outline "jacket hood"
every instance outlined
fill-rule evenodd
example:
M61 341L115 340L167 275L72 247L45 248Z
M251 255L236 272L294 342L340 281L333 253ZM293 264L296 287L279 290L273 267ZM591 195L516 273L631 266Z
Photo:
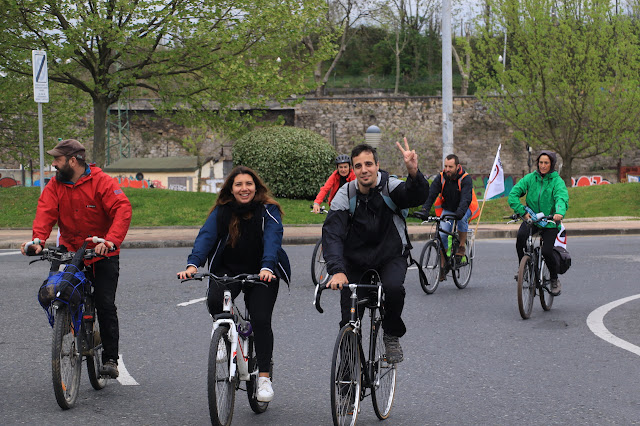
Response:
M538 171L539 172L540 172L539 168L537 165L539 160L542 155L546 155L550 158L551 164L550 171L549 169L549 174L555 171L556 161L557 163L557 157L555 153L551 151L546 150L542 150L536 159L536 167Z

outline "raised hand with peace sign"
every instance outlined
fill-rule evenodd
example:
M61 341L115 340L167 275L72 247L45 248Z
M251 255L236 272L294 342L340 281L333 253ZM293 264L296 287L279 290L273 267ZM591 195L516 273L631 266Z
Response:
M415 150L410 150L407 139L408 138L404 137L404 149L399 142L395 142L400 151L402 152L404 161L407 168L408 174L413 178L415 178L418 168L418 157Z

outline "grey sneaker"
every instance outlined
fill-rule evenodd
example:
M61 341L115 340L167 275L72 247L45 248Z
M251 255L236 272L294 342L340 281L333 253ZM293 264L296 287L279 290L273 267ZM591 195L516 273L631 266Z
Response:
M559 296L561 293L561 286L560 282L557 278L555 279L551 279L550 282L550 293L554 296Z
M391 364L399 363L403 361L403 353L402 348L399 342L399 337L389 335L384 332L383 338L383 342L385 346L385 357L387 362Z
M117 366L117 361L116 361L112 359L108 359L103 365L100 371L100 374L104 376L108 376L112 378L112 379L116 379L119 375L118 367Z

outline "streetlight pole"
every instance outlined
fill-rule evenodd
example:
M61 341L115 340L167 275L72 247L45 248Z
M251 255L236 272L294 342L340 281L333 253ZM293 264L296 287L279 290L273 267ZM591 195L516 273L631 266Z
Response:
M442 5L442 101L442 108L443 112L442 125L443 144L442 157L442 166L444 163L446 156L453 153L453 125L452 118L453 110L452 69L452 48L451 25L451 0L443 0Z

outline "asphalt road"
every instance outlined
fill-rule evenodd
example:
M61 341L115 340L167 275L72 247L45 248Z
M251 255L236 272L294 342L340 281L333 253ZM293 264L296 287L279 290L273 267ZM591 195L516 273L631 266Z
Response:
M391 416L384 424L403 425L430 424L540 424L630 424L640 422L638 383L640 336L640 299L633 299L610 310L603 319L607 331L628 343L626 347L616 346L595 335L586 322L590 314L605 304L640 293L638 282L640 236L611 237L574 237L568 242L574 265L562 278L563 291L550 312L543 312L537 300L530 320L523 321L518 314L514 276L516 266L514 240L477 240L477 256L469 287L458 291L449 277L432 296L422 293L415 270L409 271L406 282L407 294L404 316L409 331L401 341L406 359L399 367L397 394ZM121 278L117 297L121 331L120 351L124 366L137 385L125 385L112 380L103 391L93 391L84 372L77 407L64 413L56 404L51 383L50 360L51 330L35 295L48 270L44 262L28 266L28 258L0 250L0 384L0 423L4 425L27 424L209 425L206 391L206 365L211 323L203 302L178 305L205 296L204 282L180 283L172 277L183 267L189 248L169 249L127 249L121 254ZM329 385L331 352L338 329L338 293L323 293L324 315L313 309L309 263L313 246L285 246L291 258L294 278L291 288L281 286L274 316L275 347L275 398L265 415L254 415L243 391L236 395L234 425L323 425L331 423ZM368 399L363 402L358 424L379 424ZM416 244L417 256L423 244Z

